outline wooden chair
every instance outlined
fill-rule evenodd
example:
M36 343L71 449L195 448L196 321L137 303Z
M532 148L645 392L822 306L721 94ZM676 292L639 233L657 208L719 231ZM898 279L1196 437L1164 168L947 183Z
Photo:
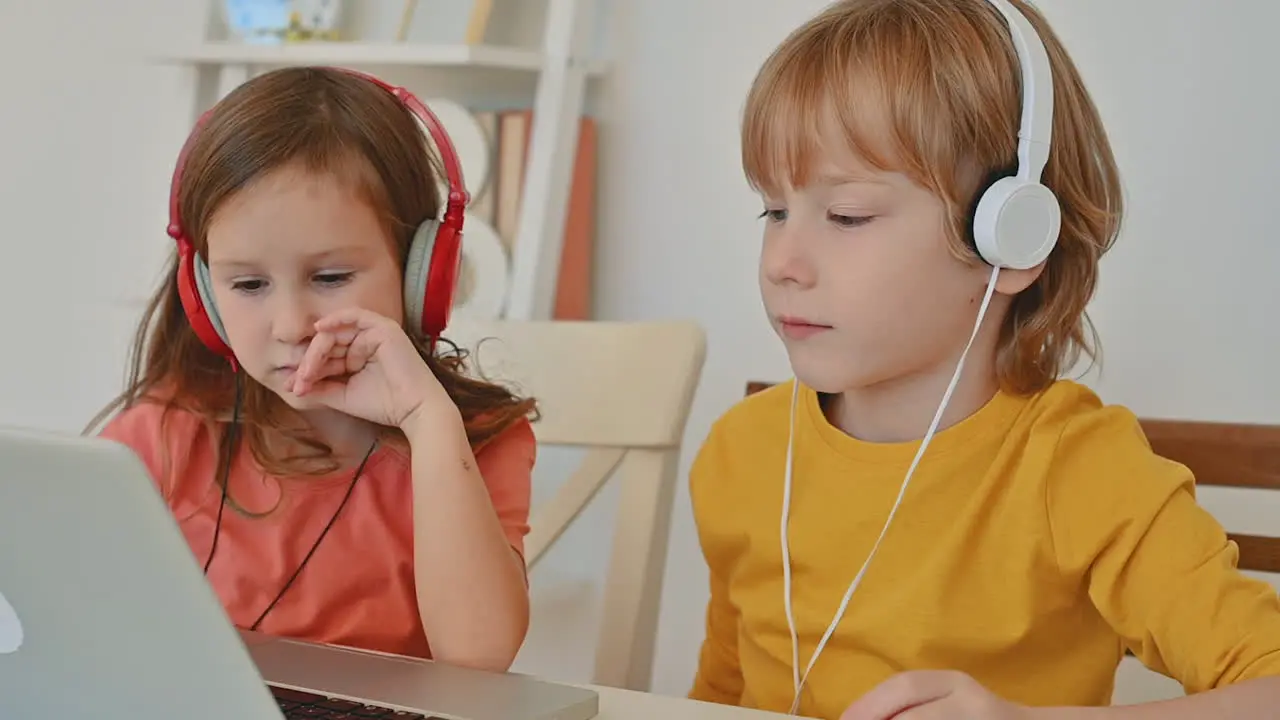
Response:
M1158 454L1187 466L1195 475L1201 501L1213 510L1220 505L1215 514L1224 525L1231 526L1233 509L1248 501L1236 496L1227 498L1216 494L1219 490L1280 491L1280 425L1244 424L1143 418L1140 423L1154 451ZM1176 682L1148 670L1132 656L1127 656L1118 671L1115 704L1125 704L1163 699L1182 695L1182 689ZM1280 586L1280 536L1229 531L1228 536L1239 548L1239 568ZM769 388L773 383L755 381L747 384L747 395ZM1280 516L1270 526L1280 535Z
M549 551L613 476L619 477L620 502L603 590L603 614L595 647L592 683L641 691L649 690L672 506L677 484L678 458L687 419L705 358L705 334L699 326L690 322L476 321L457 319L446 336L471 354L472 371L538 398L542 417L534 426L540 447L563 446L587 449L585 457L549 501L533 509L525 548L531 581Z

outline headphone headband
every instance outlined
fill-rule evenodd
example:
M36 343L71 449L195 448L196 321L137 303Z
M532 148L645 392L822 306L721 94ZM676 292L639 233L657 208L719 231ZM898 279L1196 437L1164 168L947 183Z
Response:
M337 71L366 80L390 93L418 119L423 123L437 148L445 171L448 191L443 222L462 231L465 209L471 198L466 188L460 160L455 148L437 116L420 100L404 87L394 86L372 75L347 68L327 67L325 69ZM168 235L180 244L191 242L182 225L179 206L179 194L188 156L192 146L213 110L209 109L201 114L181 149L172 175L169 201L169 224L167 230Z
M979 196L974 213L972 229L975 249L985 262L997 268L1030 269L1045 261L1057 243L1061 228L1061 208L1055 194L1040 181L1050 155L1054 107L1052 67L1043 41L1027 17L1008 0L986 0L1004 18L1020 65L1021 113L1017 135L1017 173L995 181Z
M1018 134L1018 179L1038 182L1047 162L1051 144L1054 99L1051 66L1046 49L1039 35L1027 18L1006 0L987 0L1006 20L1020 66L1022 98L1021 120Z
M465 185L459 156L441 122L427 106L405 88L391 85L372 75L346 68L330 67L325 69L344 73L367 81L391 94L421 122L434 142L444 167L448 189L443 217L425 219L414 233L405 264L405 317L413 328L433 343L448 323L461 262L461 242L465 213L470 197ZM235 369L237 363L222 326L214 301L212 285L207 266L195 251L195 247L183 226L180 210L180 191L189 153L212 111L201 114L183 145L174 168L170 186L168 235L177 243L178 257L176 285L183 308L197 337L215 353L228 359Z

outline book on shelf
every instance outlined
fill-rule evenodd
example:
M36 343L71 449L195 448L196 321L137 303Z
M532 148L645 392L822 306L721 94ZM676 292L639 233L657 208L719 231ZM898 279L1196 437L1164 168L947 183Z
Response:
M597 163L597 125L592 117L582 116L566 214L557 286L552 317L559 320L586 320L591 316L593 251L594 243ZM495 230L507 249L508 257L514 258L528 149L533 120L532 109L514 108L500 111L482 111L474 114L492 143L494 159L488 186L475 200L470 210L471 214L484 218Z
M466 13L464 34L462 40L466 45L476 45L484 42L493 8L493 0L472 0L460 3L456 0L450 0L448 9L429 5L427 15L436 19L441 13L456 12L470 6L470 10ZM404 0L395 34L396 42L405 42L409 40L415 18L418 13L419 0Z

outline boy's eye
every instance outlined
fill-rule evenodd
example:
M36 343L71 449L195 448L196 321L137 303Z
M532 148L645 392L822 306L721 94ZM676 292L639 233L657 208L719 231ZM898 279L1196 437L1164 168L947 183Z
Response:
M767 219L772 222L781 222L785 220L787 215L786 210L778 209L765 209L759 217Z
M865 224L871 221L872 217L860 216L854 216L835 214L829 214L829 220L838 226L847 228L852 227L857 227Z

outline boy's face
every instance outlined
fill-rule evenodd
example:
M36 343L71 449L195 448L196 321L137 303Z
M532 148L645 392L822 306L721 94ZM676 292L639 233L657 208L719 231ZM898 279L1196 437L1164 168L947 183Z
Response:
M813 179L802 188L786 188L775 197L764 197L765 225L759 278L768 317L784 343L797 378L820 392L839 393L941 374L944 386L967 340L991 273L987 265L958 260L949 250L945 233L946 211L943 201L901 174L876 171L852 155L829 154L814 167ZM1008 299L996 294L983 324L991 347ZM978 342L972 353L977 356L983 343Z

